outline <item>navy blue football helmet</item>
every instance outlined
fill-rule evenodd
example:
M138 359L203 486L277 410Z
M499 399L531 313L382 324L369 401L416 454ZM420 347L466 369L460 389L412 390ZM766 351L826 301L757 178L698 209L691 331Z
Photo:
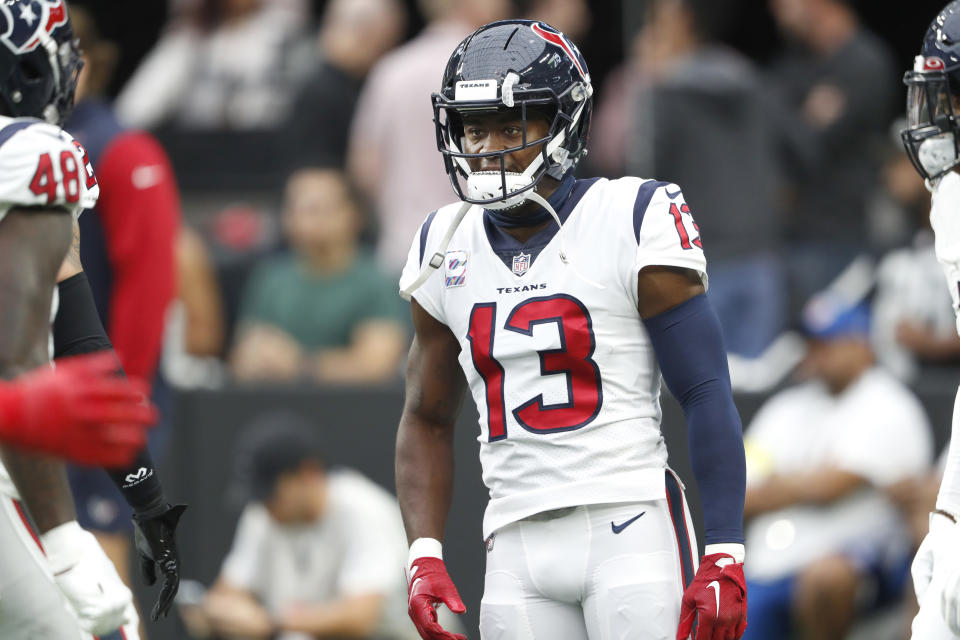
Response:
M911 160L919 173L927 180L935 180L960 164L960 85L960 0L954 0L947 5L933 21L926 32L920 54L916 57L913 70L906 72L903 82L908 86L907 103L908 128L901 132L902 141Z
M15 117L36 117L58 125L64 121L73 105L78 75L83 63L73 34L64 0L2 0L0 4L0 95L6 114Z
M586 152L592 107L592 87L586 62L575 45L557 30L542 22L526 20L506 20L484 25L460 43L447 63L440 91L432 96L438 146L454 191L461 200L493 209L519 206L546 174L558 180L575 167ZM523 121L523 144L505 150L474 154L464 153L463 115L472 112L500 112L515 109ZM506 172L505 156L517 151L543 144L541 152L522 173ZM552 121L545 137L533 140L527 138L527 121L535 115ZM498 160L500 172L470 170L468 159L487 157Z

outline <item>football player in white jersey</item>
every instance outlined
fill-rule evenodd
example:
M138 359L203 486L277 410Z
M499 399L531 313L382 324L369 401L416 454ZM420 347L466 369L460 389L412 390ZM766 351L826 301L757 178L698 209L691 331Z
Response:
M935 252L945 274L960 328L960 29L960 0L954 0L945 6L929 27L913 69L906 73L908 128L901 133L908 154L932 193L931 224L935 234ZM945 468L934 511L930 516L930 530L920 547L912 566L913 581L920 609L912 624L912 637L916 640L944 640L960 637L960 457L960 392L954 407L951 439Z
M70 248L76 216L95 203L100 190L82 147L59 126L72 106L77 77L82 65L63 0L7 0L0 4L0 262L0 376L13 377L28 369L49 363L49 349L59 341L50 332L56 280L74 277L79 268L75 246ZM14 639L91 637L119 630L128 638L137 638L137 617L130 594L94 537L79 527L62 462L4 446L0 471L0 637ZM177 585L169 574L178 570L173 533L181 509L150 503L155 512L137 522L144 569L156 580L154 558L164 575L160 604L167 608ZM94 351L86 345L101 342L102 327L91 324L80 294L70 291L70 301L61 287L61 311L70 326L59 332L70 344L56 350L64 354ZM154 475L151 468L135 475L130 489L140 495ZM38 531L32 531L19 503L24 504Z
M432 96L439 148L460 201L431 213L416 233L400 283L401 295L409 299L416 333L407 364L406 399L397 434L396 471L398 493L409 542L409 612L423 639L456 639L436 622L440 603L460 614L465 609L443 563L441 542L452 493L454 424L467 386L478 408L483 479L491 494L482 525L488 551L479 629L484 640L604 640L618 638L733 640L746 628L742 519L745 479L741 421L734 405L719 322L706 297L706 266L698 229L678 185L639 178L577 180L572 172L586 151L593 92L585 60L566 36L540 21L512 20L484 25L461 43L448 61L440 92ZM681 482L667 466L659 400L661 374L687 415L694 472L704 501L706 555L700 561Z

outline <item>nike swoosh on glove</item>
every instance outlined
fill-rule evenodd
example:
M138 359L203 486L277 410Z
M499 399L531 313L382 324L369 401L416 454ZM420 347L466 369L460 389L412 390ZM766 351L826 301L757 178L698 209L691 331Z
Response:
M411 564L408 579L408 613L421 637L425 640L466 640L465 635L449 633L439 625L436 609L440 604L446 605L453 613L462 614L466 609L446 569L444 562L438 558L430 557L416 558Z
M96 636L107 634L130 622L129 612L135 611L132 605L132 595L119 577L114 566L91 533L80 528L76 522L69 522L54 528L40 537L51 570L58 586L65 596L76 616L82 629Z
M747 595L742 563L737 563L733 557L723 552L704 556L694 579L683 594L680 619L676 640L738 640L743 634L747 625Z

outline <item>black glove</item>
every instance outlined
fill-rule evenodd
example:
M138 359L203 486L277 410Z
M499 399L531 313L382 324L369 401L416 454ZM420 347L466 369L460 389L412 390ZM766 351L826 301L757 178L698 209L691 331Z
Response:
M151 612L151 620L156 621L167 615L179 587L180 576L179 557L174 534L178 523L187 505L167 505L161 508L133 515L135 542L140 561L140 572L145 583L150 587L156 582L158 570L162 575L161 590L157 601Z

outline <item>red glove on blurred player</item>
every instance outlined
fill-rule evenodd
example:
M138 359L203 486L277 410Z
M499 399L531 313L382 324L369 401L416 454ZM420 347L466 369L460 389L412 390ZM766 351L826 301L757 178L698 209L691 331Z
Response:
M6 384L0 384L0 438L5 442L65 458L78 463L109 467L118 467L129 464L146 443L146 426L156 422L156 409L146 401L146 384L125 379L116 375L117 361L111 352L59 359L55 368L43 366Z
M465 636L451 633L443 629L438 622L436 607L443 603L454 613L463 614L466 609L447 571L442 559L435 557L420 557L412 560L408 574L408 613L423 640L466 640Z
M683 594L677 640L687 640L694 633L692 640L738 640L746 630L747 598L743 565L724 552L703 556L697 575Z

